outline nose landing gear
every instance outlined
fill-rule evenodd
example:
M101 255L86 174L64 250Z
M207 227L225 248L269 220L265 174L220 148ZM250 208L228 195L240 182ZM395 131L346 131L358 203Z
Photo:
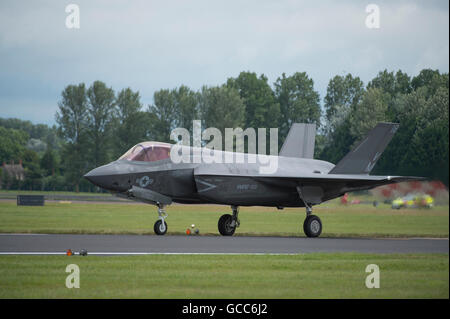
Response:
M160 204L158 204L158 211L159 219L155 222L154 227L154 231L156 235L162 235L166 234L168 228L166 223L165 220L168 216L164 209L164 205Z

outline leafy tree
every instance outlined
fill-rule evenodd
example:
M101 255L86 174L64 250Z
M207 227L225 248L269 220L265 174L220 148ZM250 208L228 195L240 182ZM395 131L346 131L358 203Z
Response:
M57 170L57 160L56 156L54 152L51 148L47 148L46 152L43 155L40 161L40 166L42 170L42 174L45 176L54 176Z
M428 90L425 86L410 94L401 96L396 100L397 120L401 125L389 146L385 152L377 165L376 173L387 173L399 175L407 175L424 176L434 179L438 179L448 185L448 149L449 131L448 122L449 118L448 107L448 90L444 87L439 88L435 94L427 100Z
M396 97L394 101L394 113L395 115L393 121L400 124L399 128L388 146L377 163L372 174L391 174L400 175L400 162L410 146L410 141L416 129L419 114L418 111L426 101L422 96L418 96L415 91L409 94L401 94Z
M25 149L26 144L28 139L28 134L23 131L15 129L7 128L0 126L0 160L4 162L8 162L12 160L18 161L21 157Z
M38 153L39 154L43 153L46 149L47 147L46 143L39 139L32 138L28 140L26 147L28 149L30 149Z
M341 159L350 151L352 146L355 142L355 137L351 133L351 125L350 116L345 116L342 120L334 129L334 130L330 135L326 137L326 141L322 141L323 145L322 147L320 143L321 142L319 139L319 147L323 148L320 152L320 148L314 156L318 159L325 160L333 163L337 163Z
M315 123L318 129L320 125L321 110L319 102L319 94L314 89L314 84L313 80L309 78L305 72L300 73L298 72L288 77L283 73L281 78L278 78L275 84L275 95L280 105L281 116L280 117L279 131L280 135L280 142L283 142L292 124L296 122L307 123Z
M67 188L67 184L63 176L57 175L53 175L45 177L42 179L43 189L45 191L64 191L71 190Z
M237 89L245 105L245 127L250 127L255 129L260 128L278 127L278 123L280 116L280 106L276 99L271 87L269 86L267 77L263 74L258 78L256 73L248 72L241 72L237 78L229 78L227 82L227 87L233 88Z
M377 88L381 89L386 93L388 93L391 97L395 97L396 94L401 93L405 94L411 92L411 82L409 76L405 73L400 70L399 69L395 75L394 72L389 72L386 70L379 72L377 76L368 83L367 88Z
M176 118L176 104L175 97L172 91L167 89L163 89L154 93L154 104L148 106L148 110L150 117L150 128L152 136L157 140L163 142L170 142L170 134L173 128L177 127Z
M0 180L1 184L0 185L2 189L10 189L11 185L11 178L9 174L1 167L0 168Z
M355 141L355 137L351 135L350 128L351 123L350 118L351 113L355 111L360 103L364 93L364 85L359 77L353 77L350 73L345 76L336 76L330 80L327 89L327 93L324 99L325 119L325 125L322 129L324 136L321 138L316 138L316 146L315 157L328 160L335 163L341 159L349 150L351 146Z
M58 134L58 129L56 125L53 125L50 129L48 134L42 140L46 143L47 147L57 151L61 148L62 144L62 141Z
M423 176L433 179L439 179L448 185L449 177L449 107L449 94L448 89L442 87L437 89L436 93L428 99L420 115L417 128L411 140L411 144L403 158L401 165L404 169L410 172L415 171ZM420 88L418 93L420 94Z
M332 134L335 130L347 117L352 110L354 110L361 100L364 93L364 85L359 77L354 77L350 74L348 74L344 77L338 75L331 79L327 87L327 93L324 99L324 104L326 124L326 129L324 129L325 134L328 135Z
M440 74L439 70L423 69L417 76L413 78L411 82L413 89L417 91L420 88L424 88L427 90L423 92L425 94L426 98L428 98L435 94L440 87L444 87L449 88L449 80L448 73Z
M185 128L190 131L192 136L192 130L193 120L201 119L200 118L199 93L193 91L185 86L180 86L179 88L171 90L165 89L154 92L154 105L149 105L148 112L150 116L147 119L150 127L151 127L149 135L158 140L159 141L174 142L170 140L170 134L173 129L177 127Z
M245 123L245 107L244 103L236 89L225 86L209 87L204 86L201 91L200 101L200 105L204 127L214 127L220 130L224 136L225 132L225 128L232 128L243 127Z
M374 172L378 174L413 175L425 176L434 179L438 179L448 185L448 82L448 74L440 74L424 69L413 81L415 90L409 94L399 94L394 101L394 116L393 121L400 123L400 127L389 146L383 154Z
M59 103L59 109L56 114L56 120L59 125L58 133L66 142L61 151L62 164L65 171L65 177L70 184L74 185L77 192L79 191L79 184L82 177L87 171L88 167L87 159L88 145L87 141L88 123L88 110L85 83L77 85L70 85L65 88L62 93L62 99Z
M129 88L120 91L117 96L116 100L117 110L114 139L114 143L116 151L115 157L118 157L138 142L142 142L147 138L148 122L148 113L141 111L142 107L140 100L139 92L134 92Z
M172 90L171 94L173 95L175 105L174 106L176 114L175 115L176 119L175 124L176 126L188 129L192 135L192 130L193 120L197 120L200 119L200 114L198 98L199 100L199 94L193 91L186 86L182 86L176 89Z
M400 70L396 73L385 70L378 73L378 75L368 84L367 89L376 88L380 89L387 94L387 99L388 107L387 114L389 119L392 120L395 116L393 108L393 104L395 99L398 94L409 94L412 90L411 80L408 75Z
M388 106L389 96L383 90L376 88L369 88L364 94L360 103L350 115L350 133L356 141L359 141L366 136L369 131L377 125L377 123L386 121L386 117Z
M111 148L112 127L115 110L115 97L113 89L106 87L105 83L96 80L89 88L87 91L88 104L87 109L88 115L89 113L87 124L87 134L89 135L91 159L90 166L95 167L105 164L111 160L112 156Z
M30 190L42 190L42 172L40 166L40 162L39 157L37 153L28 149L23 152L23 166L25 170L25 179L23 185L24 188Z
M60 145L60 141L57 135L57 130L56 126L50 127L44 124L34 124L29 121L26 121L15 118L8 118L6 119L0 118L0 126L6 128L10 128L15 129L26 132L30 139L38 140L44 142L52 148L57 149ZM44 145L45 150L46 145Z
M362 90L362 81L356 87L359 87L358 94L353 94L355 87L350 92L345 92L345 85L343 81L339 80L335 77L334 81L330 81L328 93L327 94L326 103L330 103L328 110L335 110L335 112L327 112L331 115L327 121L327 139L323 151L319 154L319 158L325 160L336 163L341 159L379 122L386 121L389 95L379 88L370 88L364 92ZM339 104L333 104L336 100ZM338 111L342 112L341 116Z
M411 93L412 89L412 87L411 78L405 73L404 73L400 70L398 70L395 76L395 94L406 94Z

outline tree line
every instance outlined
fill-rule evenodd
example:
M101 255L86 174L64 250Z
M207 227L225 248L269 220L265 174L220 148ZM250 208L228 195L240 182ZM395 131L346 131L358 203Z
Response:
M84 83L67 85L62 92L55 117L57 125L49 127L15 119L1 119L0 124L0 155L5 161L22 159L27 173L25 183L2 178L2 187L7 188L70 190L94 191L94 187L81 178L87 171L117 158L138 142L146 140L170 142L170 133L173 128L180 126L192 131L192 121L198 119L202 120L202 128L215 127L223 132L226 127L279 128L279 146L280 148L293 122L315 123L318 129L316 140L315 158L336 163L380 121L400 123L400 128L374 169L373 174L406 175L417 175L441 180L448 186L448 143L449 139L448 110L449 76L436 70L425 69L413 78L400 70L396 72L381 71L366 86L360 78L351 74L334 76L329 82L322 107L319 94L314 88L314 82L304 71L288 76L284 73L271 86L266 76L250 72L243 72L219 86L203 86L198 92L184 85L171 89L162 89L154 92L153 103L146 106L142 104L139 92L126 88L116 92L102 81L96 81L88 87Z

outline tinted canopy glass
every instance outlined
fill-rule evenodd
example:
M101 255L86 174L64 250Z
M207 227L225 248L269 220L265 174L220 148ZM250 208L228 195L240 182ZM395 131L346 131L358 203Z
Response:
M120 160L139 161L152 162L161 160L166 159L170 157L170 149L171 145L170 144L154 142L143 142L136 145L131 148L123 155L118 159Z

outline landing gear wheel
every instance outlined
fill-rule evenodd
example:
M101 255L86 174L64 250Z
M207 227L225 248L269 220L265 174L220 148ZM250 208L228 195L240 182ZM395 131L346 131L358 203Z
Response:
M154 230L155 234L159 235L163 235L166 234L167 230L167 224L164 220L164 225L162 220L157 220L154 225Z
M322 225L321 221L319 217L314 215L310 215L306 217L306 218L303 225L304 233L305 233L307 237L319 237L322 231Z
M233 219L231 215L229 214L225 214L220 217L220 218L218 222L218 229L220 234L224 236L232 236L234 233L236 229L236 224L235 222L233 227L232 225Z

